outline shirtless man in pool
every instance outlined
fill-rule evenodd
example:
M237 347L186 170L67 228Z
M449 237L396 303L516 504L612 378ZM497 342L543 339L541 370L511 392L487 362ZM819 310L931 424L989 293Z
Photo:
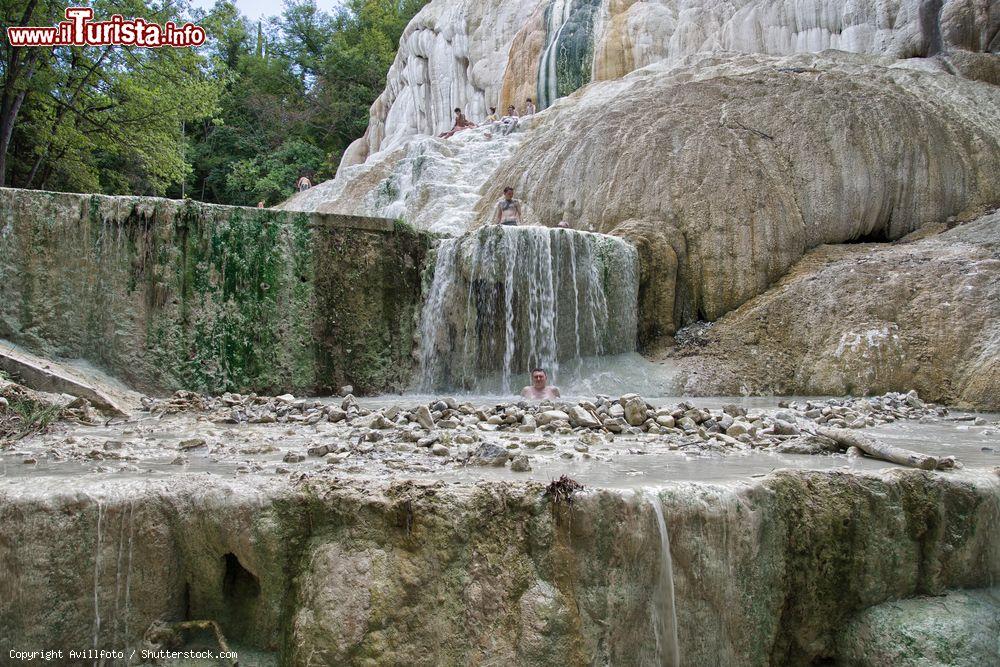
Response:
M531 385L523 388L521 392L521 397L533 400L542 400L558 398L562 395L557 387L547 385L547 373L542 369L536 368L531 371Z
M514 226L521 224L521 202L513 197L514 193L514 188L507 186L504 191L504 197L498 201L496 209L495 224Z

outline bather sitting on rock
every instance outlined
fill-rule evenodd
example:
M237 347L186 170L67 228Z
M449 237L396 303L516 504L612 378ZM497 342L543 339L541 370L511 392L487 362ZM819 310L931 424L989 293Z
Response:
M514 189L509 186L504 189L504 197L499 200L497 204L494 224L509 226L516 226L522 223L521 206L521 202L513 197L514 193Z
M466 117L459 107L454 110L456 117L454 127L449 131L442 134L438 137L447 139L453 136L462 130L476 127L476 125Z
M486 139L492 139L493 135L493 131L498 129L502 130L503 126L500 120L500 117L495 107L489 107L489 114L482 125L487 128L484 134Z
M507 109L505 116L501 118L499 122L501 127L502 134L506 136L510 134L519 125L519 119L514 105L510 105Z
M547 385L547 375L546 371L540 368L536 368L531 371L531 378L532 384L523 388L521 392L521 397L533 400L542 400L558 398L562 395L557 387Z

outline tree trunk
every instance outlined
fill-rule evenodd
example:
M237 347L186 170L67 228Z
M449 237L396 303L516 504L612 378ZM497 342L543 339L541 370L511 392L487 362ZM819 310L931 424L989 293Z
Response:
M818 434L829 438L837 442L846 448L855 447L871 457L900 465L918 468L924 470L936 470L939 466L939 458L932 456L926 455L882 443L845 429L819 428Z
M28 72L24 75L20 74L21 65L20 58L22 49L11 46L8 52L8 61L4 77L2 95L0 99L0 186L7 186L7 172L6 157L9 149L15 121L26 94L26 89L17 91L19 79L30 80L39 59L41 48L31 48L25 62ZM31 19L38 0L29 0L18 26L26 26Z

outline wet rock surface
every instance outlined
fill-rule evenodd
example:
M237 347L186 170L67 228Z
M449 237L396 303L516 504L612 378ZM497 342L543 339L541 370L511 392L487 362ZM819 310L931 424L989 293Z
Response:
M481 482L454 485L442 480L251 475L237 481L198 476L156 480L29 480L0 484L0 531L8 539L4 559L10 568L0 587L10 604L0 606L0 640L58 643L128 641L159 621L185 617L217 620L230 640L281 654L283 664L470 664L486 651L506 664L646 664L657 661L657 631L649 612L663 555L653 503L660 505L669 536L681 664L807 664L836 656L841 630L867 608L922 593L983 586L1000 574L1000 479L995 472L949 474L896 470L870 475L842 472L780 472L761 480L730 485L675 483L637 493L583 488L567 477L550 484Z
M972 667L985 664L1000 664L1000 588L972 591L952 591L945 595L890 602L870 608L857 616L845 627L838 639L838 658L842 663L867 667L915 667L919 665L947 665L955 667Z

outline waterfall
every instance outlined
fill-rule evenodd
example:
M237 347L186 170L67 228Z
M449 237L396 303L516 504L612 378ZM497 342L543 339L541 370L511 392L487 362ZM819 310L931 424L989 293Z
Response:
M554 385L562 369L577 373L582 359L635 350L637 306L637 253L631 245L616 237L564 229L488 226L459 238L445 239L439 244L432 283L421 316L421 390L461 389L486 393L498 390L506 394L515 389L513 378L537 366L546 369Z
M652 493L650 503L655 515L659 532L661 553L659 574L651 606L651 620L656 640L656 657L655 664L676 667L680 665L675 599L674 593L672 559L670 551L669 537L658 493Z
M102 501L96 500L97 512L96 537L95 543L93 600L94 604L94 630L93 647L95 651L99 649L99 642L101 623L99 600L100 581L101 571L100 567L101 555L102 533L102 525L104 515ZM95 658L95 667L97 662Z
M135 499L123 500L112 498L90 498L96 508L92 597L93 603L93 628L92 635L94 652L109 648L118 651L136 641L130 634L129 618L131 602L131 590L135 536ZM114 664L117 658L95 657L94 664ZM109 581L113 567L114 585L112 589ZM104 555L110 553L111 561ZM111 644L102 645L102 640ZM109 601L112 591L114 598Z
M539 62L537 88L538 106L539 110L546 108L560 97L568 95L591 81L592 73L594 25L597 16L603 5L603 0L550 0L544 12L546 31L546 43Z

